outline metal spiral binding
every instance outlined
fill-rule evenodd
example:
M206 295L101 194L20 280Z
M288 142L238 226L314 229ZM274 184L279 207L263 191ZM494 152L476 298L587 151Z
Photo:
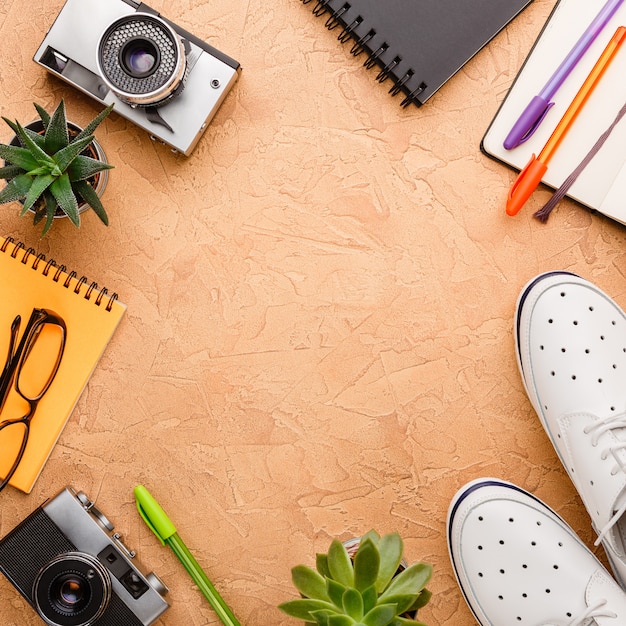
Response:
M385 81L389 77L390 73L393 69L395 67L401 62L401 57L396 56L393 60L386 65L378 74L376 77L376 80L381 83Z
M337 39L344 45L352 36L355 40L350 49L350 53L356 57L366 51L366 43L376 36L376 32L373 28L357 39L353 32L364 22L363 18L359 15L352 23L344 27ZM328 30L332 30L341 24L340 17L350 10L351 6L347 1L339 8L334 10L329 7L332 0L318 0L311 12L317 17L321 17L328 12L330 14L326 20L325 25ZM367 58L363 64L367 69L372 69L377 63L380 57L390 48L385 41L375 50L369 53ZM423 81L419 86L404 97L400 104L403 109L412 103L422 106L417 97L428 87ZM402 59L396 56L393 60L386 64L377 75L376 80L381 83L392 76L393 69L399 65ZM389 90L390 95L395 96L403 90L408 82L414 75L414 70L408 70L401 79L394 79L394 85ZM309 4L312 0L300 0L304 5Z
M350 38L353 31L362 23L363 19L359 16L348 26L344 27L344 28L338 37L338 39L342 44L347 42Z
M350 9L350 5L346 3L341 8L334 11L326 21L325 25L328 30L333 30L340 25L339 18Z
M59 264L53 259L46 260L45 254L37 254L34 248L30 247L28 248L21 242L15 242L14 237L7 237L0 247L0 253L6 253L10 244L12 244L13 248L9 255L16 260L21 251L23 251L20 262L24 264L28 264L30 257L34 257L31 264L32 269L38 271L39 265L45 261L46 263L41 273L46 277L50 275L50 271L54 268L54 273L50 278L55 282L59 282L63 274L67 274L65 265ZM97 282L89 282L86 276L81 276L77 281L76 285L73 290L75 294L80 294L83 286L89 284L85 291L84 298L90 301L94 292L98 292L94 302L97 306L101 306L104 297L108 295L108 300L104 310L111 311L114 303L118 298L118 294L114 292L109 295L106 288L98 289ZM62 283L63 287L69 288L72 280L76 278L78 273L71 271Z
M330 0L317 0L316 6L313 8L312 13L317 17L321 17L327 10L327 6Z
M376 30L370 29L367 33L359 38L351 47L350 52L353 56L357 57L364 52L364 47L366 43L376 35Z
M386 52L389 46L384 42L379 48L371 53L363 64L367 69L371 69L375 66L377 61L380 56Z
M389 93L393 96L397 95L401 91L403 86L408 82L413 75L413 71L409 69L401 79L397 81L391 89L390 87Z

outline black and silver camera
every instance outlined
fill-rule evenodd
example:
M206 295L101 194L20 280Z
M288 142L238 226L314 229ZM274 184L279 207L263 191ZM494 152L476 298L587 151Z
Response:
M105 105L115 103L115 111L148 131L152 137L186 155L190 154L241 72L239 63L161 16L147 5L133 0L67 0L34 56L34 60L49 71Z
M69 487L38 508L0 541L0 570L33 607L46 624L53 626L145 626L153 623L169 606L164 597L168 590L154 573L142 574L131 561L136 555L126 548L108 520L82 492L76 493Z

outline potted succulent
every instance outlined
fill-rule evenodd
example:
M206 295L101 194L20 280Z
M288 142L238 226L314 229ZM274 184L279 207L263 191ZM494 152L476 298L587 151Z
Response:
M22 215L32 211L35 225L45 218L42 236L52 227L54 217L67 216L76 226L80 225L79 213L90 206L104 224L108 224L108 218L100 199L108 175L107 170L111 168L93 134L94 130L112 109L113 105L106 108L83 129L67 121L63 99L51 115L39 104L34 105L41 118L23 127L20 123L3 118L16 135L9 144L0 144L0 157L6 164L0 168L0 178L9 181L0 192L0 204L15 201L23 202Z
M278 605L281 610L291 616L319 626L426 626L416 619L417 611L429 602L431 594L425 587L432 575L432 566L422 562L407 566L403 558L403 541L396 532L381 537L373 530L359 539L344 543L336 539L332 541L327 554L317 554L316 569L303 565L292 568L292 581L302 597Z

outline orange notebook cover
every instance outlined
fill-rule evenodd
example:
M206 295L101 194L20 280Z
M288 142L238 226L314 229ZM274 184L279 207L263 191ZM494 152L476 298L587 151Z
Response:
M16 315L21 315L20 338L34 308L51 309L65 320L67 331L65 350L57 373L50 387L39 403L31 422L30 434L23 458L9 484L27 493L31 490L126 309L115 293L111 293L51 260L11 238L0 238L0 351L1 369L7 356L11 324ZM29 407L15 390L14 384L10 389L0 419L22 417ZM9 446L7 437L18 435L13 426L0 431L0 477L6 475L14 460L1 452Z

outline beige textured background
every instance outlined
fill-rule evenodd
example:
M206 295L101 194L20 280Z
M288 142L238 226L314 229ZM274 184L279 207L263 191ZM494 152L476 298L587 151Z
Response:
M117 114L107 119L97 134L115 168L103 200L112 221L108 229L89 213L80 231L62 223L44 241L14 205L1 207L0 229L118 292L129 309L33 491L29 496L9 488L0 495L0 535L5 533L43 501L69 483L93 496L146 566L169 584L172 607L157 623L164 626L217 625L218 620L171 552L162 547L136 514L131 488L143 482L169 511L181 535L243 624L259 626L295 625L274 607L294 595L289 570L297 563L309 563L335 536L346 539L371 529L402 532L409 561L426 560L434 564L433 601L420 615L426 623L466 626L475 623L456 586L446 553L445 520L450 497L469 479L489 475L512 480L546 500L591 544L589 521L522 390L513 352L512 321L516 297L525 282L543 270L566 269L585 275L626 305L624 229L565 200L545 226L530 217L548 195L543 189L515 219L505 216L503 202L515 174L480 154L480 139L555 1L538 0L422 108L403 109L348 50L298 0L151 1L152 7L241 62L244 71L191 158L176 157ZM52 107L63 96L74 121L87 122L100 108L72 88L50 77L30 60L63 0L6 0L0 8L0 113L11 118L31 119L33 100ZM41 622L3 577L0 581L0 624L30 626Z

